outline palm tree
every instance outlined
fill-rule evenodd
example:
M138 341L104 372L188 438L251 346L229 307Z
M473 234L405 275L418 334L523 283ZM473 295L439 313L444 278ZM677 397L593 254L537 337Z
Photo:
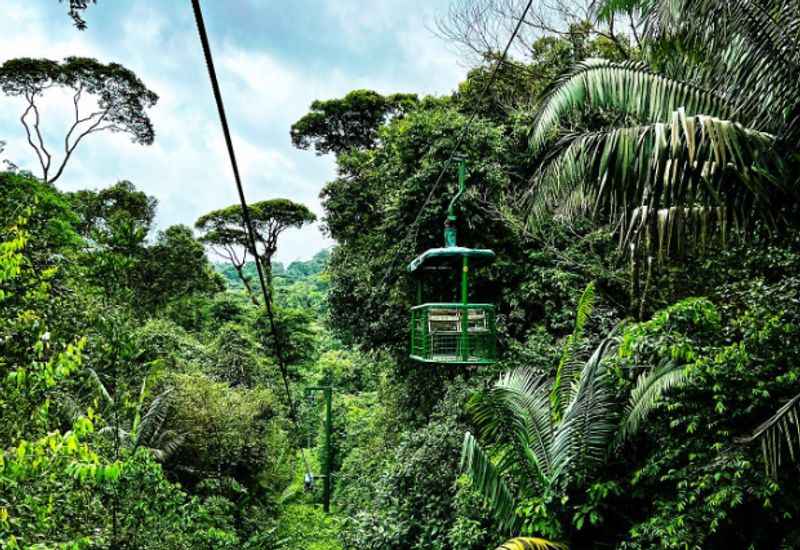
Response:
M575 477L588 475L593 467L604 461L606 452L616 432L617 415L611 390L607 385L603 359L613 345L613 335L604 340L587 361L581 363L575 358L586 320L591 312L594 298L594 285L590 284L579 301L575 331L567 340L555 377L551 380L523 367L506 373L489 390L473 395L466 406L480 435L482 445L470 431L465 434L462 452L462 469L466 471L490 508L501 529L514 533L524 528L516 511L520 497L539 495L561 495ZM505 477L520 478L517 484L522 494L515 495ZM483 446L492 449L488 454Z
M112 435L116 436L123 447L130 450L131 454L135 453L138 448L146 448L152 453L155 459L161 462L165 461L178 449L185 439L185 435L164 427L169 409L169 395L172 390L168 388L156 396L144 411L144 400L146 393L147 377L142 384L136 410L133 418L129 424L121 418L118 423L109 425L99 430L98 434ZM89 369L91 377L98 393L109 407L116 407L114 399L93 369Z
M574 332L566 339L554 378L543 377L529 369L521 368L505 373L488 391L471 396L467 407L480 436L480 441L470 432L466 432L462 450L462 468L469 476L501 528L513 534L527 529L516 511L522 499L534 497L558 499L577 483L586 483L605 461L610 450L639 429L649 413L659 407L664 393L688 380L684 365L674 361L667 361L644 371L636 380L626 404L618 400L611 386L605 360L617 345L617 330L613 330L593 351L587 360L581 361L585 325L592 312L595 298L595 284L589 284L578 301ZM534 543L543 539L516 539L517 545L506 543L508 548L537 548Z
M524 528L516 510L521 497L536 496L561 496L574 479L590 473L592 467L603 463L616 431L616 412L610 391L604 381L605 372L600 363L612 342L607 338L595 351L572 382L569 398L558 418L551 406L550 397L554 383L526 369L518 369L502 375L492 388L471 398L468 408L481 438L482 445L470 431L465 434L462 452L462 469L468 473L475 487L484 498L501 529L515 533ZM515 495L505 477L514 474L518 475L520 495ZM492 449L490 454L485 451L482 444Z
M800 392L777 410L775 414L755 429L753 433L740 439L741 443L759 442L761 445L767 474L776 479L784 457L787 451L792 462L800 462Z
M566 216L585 210L619 226L621 243L629 245L634 266L690 244L705 244L716 231L723 243L731 228L747 229L757 223L774 229L797 220L800 185L800 3L781 0L599 0L596 4L598 17L608 18L637 9L642 17L646 39L644 53L653 63L616 63L592 58L579 63L551 85L543 97L531 133L532 150L543 160L527 195L528 217L534 224L546 210L555 210ZM742 442L761 441L768 471L774 474L786 450L794 462L800 457L800 394L791 399ZM580 111L609 116L619 124L564 133L566 117ZM651 375L663 383L671 376L677 383L681 374L673 369L666 379ZM644 379L639 393L648 393Z
M688 242L704 241L715 228L724 233L729 227L745 227L756 220L775 226L787 221L797 205L800 157L800 10L797 3L777 0L606 0L598 3L598 14L612 18L615 10L640 9L647 39L644 52L661 68L656 70L644 63L618 63L595 59L584 60L554 82L544 95L532 128L531 146L543 161L528 195L528 214L533 222L546 210L555 209L566 215L588 209L612 223L619 223L623 242L660 253ZM612 117L618 124L563 133L566 117L580 110Z

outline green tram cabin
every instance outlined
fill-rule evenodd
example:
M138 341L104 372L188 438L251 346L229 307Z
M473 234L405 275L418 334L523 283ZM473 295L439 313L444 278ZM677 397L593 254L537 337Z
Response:
M411 309L410 336L410 357L416 361L435 364L483 365L494 364L496 357L495 307L490 303L470 303L469 298L469 273L476 267L494 260L495 254L492 250L466 248L457 245L456 217L454 211L454 204L464 191L464 165L462 161L459 166L459 191L450 204L444 232L445 247L427 250L408 265L408 271L417 278L417 305ZM442 271L450 271L455 274L460 270L460 302L447 303L439 302L423 302L423 281L427 273Z

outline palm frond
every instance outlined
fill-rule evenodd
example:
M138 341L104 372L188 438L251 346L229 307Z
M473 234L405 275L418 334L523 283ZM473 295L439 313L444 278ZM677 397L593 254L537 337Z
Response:
M551 451L553 433L552 416L546 382L544 378L536 376L532 371L525 369L518 369L502 377L495 386L514 396L515 404L526 427L525 438L520 438L519 443L523 445L529 465L535 468L537 480L545 485L551 477L553 459Z
M482 496L495 518L503 529L514 531L518 525L518 518L515 513L515 502L511 492L489 458L483 451L471 433L466 432L462 449L461 469L468 474L475 488Z
M681 108L690 115L711 115L721 118L729 118L733 112L733 106L712 92L690 84L655 74L641 63L617 63L601 59L588 59L579 63L559 78L546 90L541 107L533 123L530 142L535 153L554 135L564 116L580 108L611 109L634 116L645 122L668 122L673 112Z
M108 405L113 404L113 400L102 381L100 380L99 376L95 370L91 368L88 368L90 379L93 383L97 392L104 400Z
M551 541L546 539L533 537L518 537L505 542L495 550L567 550L568 548L565 544Z
M136 447L141 445L151 447L151 442L160 432L168 414L170 405L169 398L172 389L170 388L156 396L150 404L145 414L141 417L136 434Z
M656 213L666 206L684 212L694 208L725 208L731 212L727 219L747 220L759 216L773 222L772 213L768 206L779 191L790 191L783 186L784 165L773 150L774 136L744 127L737 123L704 115L690 116L681 109L673 113L670 122L572 136L567 146L535 175L528 196L532 224L539 221L532 217L558 204L577 187L584 186L594 206L595 213L629 228L634 209L647 207L648 219L638 221L641 227L652 232Z
M140 432L139 428L141 421L141 412L143 405L146 392L147 377L144 377L140 391L136 409L131 429L132 437L137 447L140 440Z
M798 394L777 410L774 415L758 426L750 436L740 439L740 443L748 443L760 440L768 476L776 477L782 464L784 453L784 445L791 461L800 462L800 394Z
M547 380L527 369L518 369L504 373L492 387L473 396L467 404L467 409L480 433L483 440L487 445L504 447L503 459L496 465L501 472L510 467L523 468L536 481L544 483L550 474L551 460L549 449L552 432L549 420L550 412L548 404Z
M164 462L178 450L185 440L187 434L175 432L174 430L164 430L158 434L158 436L148 447L158 462Z
M698 51L702 53L702 62L698 64L695 78L711 89L718 90L736 106L736 118L744 124L775 133L787 123L785 112L798 103L800 60L800 11L796 2L777 0L649 0L644 6L645 33L654 40L675 40L680 42L684 51ZM796 126L790 132L800 131Z
M637 432L647 416L661 405L661 396L672 388L681 385L687 380L688 376L684 365L678 365L670 362L651 370L639 376L629 398L629 403L626 405L618 439L623 440Z
M593 310L595 298L595 283L590 281L579 299L576 311L576 319L573 332L567 339L563 347L562 352L556 372L555 380L551 390L551 403L553 416L556 421L560 418L567 403L572 399L577 375L580 371L582 365L576 361L575 356L583 337L585 325Z
M660 209L656 212L651 212L647 206L636 207L631 213L626 232L620 232L620 246L634 241L637 234L643 233L649 250L655 249L659 262L674 252L683 253L688 246L701 250L715 242L724 247L727 243L731 227L740 228L739 218L729 219L730 214L727 208L719 207L669 207Z
M600 343L584 366L575 385L573 397L565 409L563 419L557 425L553 444L554 468L556 475L565 479L563 475L577 470L586 471L603 462L615 433L617 413L613 397L609 389L604 360L616 343L615 330Z

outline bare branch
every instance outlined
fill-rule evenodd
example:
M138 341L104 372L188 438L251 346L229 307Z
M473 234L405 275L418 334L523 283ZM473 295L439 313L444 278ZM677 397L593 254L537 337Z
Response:
M50 181L51 183L56 181L62 174L67 163L75 149L83 138L99 128L100 123L104 120L110 109L106 109L97 120L93 123L75 139L74 143L70 146L68 142L69 137L79 122L75 123L70 130L65 141L66 153L55 175ZM97 114L95 112L84 120L85 121L89 120Z
M452 0L447 12L436 19L434 33L441 38L456 45L477 65L484 62L486 57L499 50L510 35L525 5L525 0ZM534 42L544 36L570 37L575 27L588 25L587 36L603 36L611 40L624 53L623 36L634 31L637 24L633 19L618 22L627 27L630 22L631 29L615 33L614 25L609 22L596 20L593 11L594 0L539 0L528 13L516 38L513 51L524 58L530 56Z
M33 141L29 125L26 120L26 117L33 107L33 100L26 95L30 104L23 113L20 120L26 132L28 142L37 155L43 172L44 179L46 179L46 167L45 162L39 149Z
M31 106L33 107L34 117L34 129L39 143L39 147L46 157L46 162L44 165L43 178L47 183L48 179L47 177L51 164L51 156L45 145L39 126L40 120L39 112L38 108L31 97Z
M75 121L68 132L65 137L65 153L69 153L69 139L75 128L82 122L83 122L89 119L80 119L79 110L79 103L80 99L83 89L83 85L81 84L73 97L74 111L75 117Z
M228 260L234 268L238 277L242 282L251 301L257 307L259 303L250 283L250 279L245 275L243 269L246 263L248 253L246 249L242 249L242 255L240 259L237 247L231 244L224 244L217 246L211 246L212 250L217 254Z

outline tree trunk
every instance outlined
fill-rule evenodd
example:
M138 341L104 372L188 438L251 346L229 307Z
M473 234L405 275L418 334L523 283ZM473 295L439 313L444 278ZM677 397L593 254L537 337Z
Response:
M238 276L242 282L252 303L256 306L260 305L255 294L254 294L248 278L244 274L242 265L233 264Z

